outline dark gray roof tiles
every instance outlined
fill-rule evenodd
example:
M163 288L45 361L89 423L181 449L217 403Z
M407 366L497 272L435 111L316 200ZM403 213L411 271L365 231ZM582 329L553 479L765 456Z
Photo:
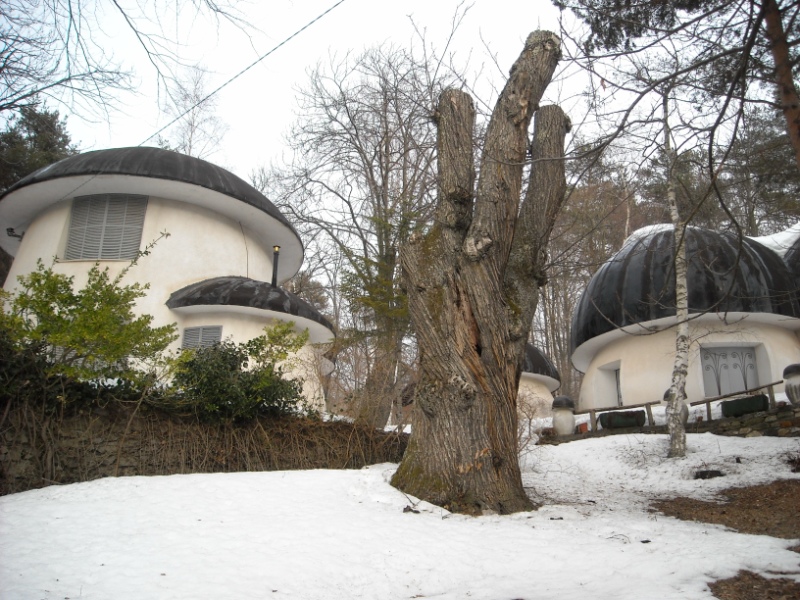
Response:
M293 231L292 226L274 205L261 193L252 186L229 171L204 160L164 149L149 147L127 147L92 151L72 156L38 170L17 182L1 196L0 200L12 192L26 186L60 178L90 175L126 175L177 181L195 185L238 199L266 213Z
M333 325L310 304L291 293L265 282L237 276L228 276L209 279L187 286L172 293L166 304L170 310L194 306L238 306L278 312L314 321L333 331Z
M712 312L769 313L790 317L800 317L800 308L796 297L794 280L782 259L775 252L755 241L730 234L689 227L686 232L688 271L689 308L691 313ZM595 273L583 294L573 315L571 337L571 352L590 339L615 329L675 315L674 256L674 233L671 227L653 230L650 234L631 237L621 249Z
M559 382L561 381L559 372L551 360L532 344L526 344L523 366L523 372L549 377Z

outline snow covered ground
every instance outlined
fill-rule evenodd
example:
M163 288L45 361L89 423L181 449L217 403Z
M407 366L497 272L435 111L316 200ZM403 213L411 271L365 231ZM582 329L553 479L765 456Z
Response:
M533 497L546 505L532 513L474 518L460 516L406 496L387 484L395 465L383 464L356 471L310 471L117 478L48 488L0 497L0 596L3 600L76 599L86 600L371 599L430 598L460 600L709 599L708 582L746 569L800 579L800 556L786 548L799 542L735 533L720 526L683 522L646 511L648 499L682 495L710 499L716 490L794 477L784 462L788 454L800 452L798 439L760 438L743 439L689 434L689 455L683 460L665 460L668 441L665 435L621 435L534 448L523 457L524 481ZM728 476L709 480L693 480L696 469L721 469Z

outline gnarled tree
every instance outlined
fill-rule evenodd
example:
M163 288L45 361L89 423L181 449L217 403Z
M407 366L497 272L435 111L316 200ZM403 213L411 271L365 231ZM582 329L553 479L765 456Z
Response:
M474 106L469 94L451 89L441 93L437 109L438 193L434 226L424 235L414 236L401 250L402 275L418 340L420 374L414 400L412 438L392 483L401 490L454 511L508 513L533 508L522 486L517 453L517 393L523 351L530 329L540 287L545 281L544 266L549 235L564 198L564 137L570 123L559 106L538 107L561 54L559 38L550 32L531 33L497 102L486 131L477 186L473 156ZM524 198L522 180L529 157L533 161ZM529 144L528 129L535 112L534 142Z

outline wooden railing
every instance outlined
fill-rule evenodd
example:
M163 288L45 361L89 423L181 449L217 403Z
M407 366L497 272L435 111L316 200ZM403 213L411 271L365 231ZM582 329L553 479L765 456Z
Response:
M710 404L713 402L735 397L753 395L757 392L766 389L769 400L769 408L773 410L776 406L774 390L774 386L783 383L783 379L767 384L746 390L708 398L690 403L691 406L705 404L708 422L712 420L711 408Z
M774 390L774 386L783 383L783 379L767 384L746 390L714 397L708 398L690 403L690 406L705 404L708 422L712 420L710 403L717 401L740 396L752 395L756 392L766 389L769 399L770 410L776 407ZM597 431L597 413L621 411L644 408L647 416L647 423L650 427L655 425L652 413L651 406L663 404L660 400L651 402L613 407L607 407L587 409L573 412L575 415L586 414L590 414L591 431Z
M590 414L591 431L597 431L597 412L603 412L621 411L641 408L645 408L647 416L647 421L648 425L652 426L655 424L652 413L651 407L654 405L660 404L660 401L654 401L652 402L632 405L628 405L613 407L596 408L578 411L573 412L575 415L584 414Z

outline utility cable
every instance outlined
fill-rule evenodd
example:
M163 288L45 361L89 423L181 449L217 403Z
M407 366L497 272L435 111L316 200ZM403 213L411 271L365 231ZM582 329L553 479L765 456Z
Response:
M340 0L302 27L286 38L252 63L231 77L207 95L143 141L137 145L141 146L170 127L203 103L269 56L327 15L347 0Z

